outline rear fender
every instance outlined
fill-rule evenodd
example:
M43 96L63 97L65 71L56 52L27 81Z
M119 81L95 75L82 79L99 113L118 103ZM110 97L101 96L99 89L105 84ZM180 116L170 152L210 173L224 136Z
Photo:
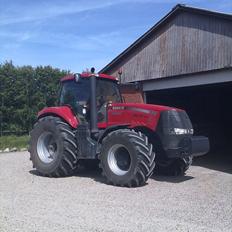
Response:
M43 117L51 115L53 116L57 116L61 118L71 126L72 127L76 129L79 123L79 122L77 118L73 113L70 107L66 106L60 106L58 107L49 107L45 108L39 112L37 116L38 118L38 119Z

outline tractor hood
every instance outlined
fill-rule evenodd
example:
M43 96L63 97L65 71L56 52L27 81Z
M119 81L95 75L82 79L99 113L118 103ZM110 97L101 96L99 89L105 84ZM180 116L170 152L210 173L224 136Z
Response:
M160 117L161 113L165 111L173 111L177 112L182 110L179 109L166 106L154 105L150 104L130 103L114 103L108 105L108 126L119 125L125 124L130 125L131 128L140 127L146 127L152 130L155 130Z

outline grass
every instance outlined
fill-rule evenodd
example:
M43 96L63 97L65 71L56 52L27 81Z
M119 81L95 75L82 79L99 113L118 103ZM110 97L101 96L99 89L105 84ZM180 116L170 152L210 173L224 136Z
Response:
M26 136L1 136L0 139L0 150L2 150L6 148L14 148L14 147L18 149L23 148L27 148L28 146L28 144L29 136L25 135Z

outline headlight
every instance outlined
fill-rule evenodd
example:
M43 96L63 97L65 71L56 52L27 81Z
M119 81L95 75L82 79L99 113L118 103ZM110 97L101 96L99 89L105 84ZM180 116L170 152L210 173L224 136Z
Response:
M170 134L180 135L187 134L193 134L194 132L194 130L193 129L189 129L177 128L171 128L170 130Z

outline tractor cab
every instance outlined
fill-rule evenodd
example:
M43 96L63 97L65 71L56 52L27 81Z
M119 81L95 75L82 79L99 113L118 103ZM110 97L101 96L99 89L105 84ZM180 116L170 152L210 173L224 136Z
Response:
M67 105L71 107L73 111L78 117L83 118L88 122L90 121L91 89L91 74L76 74L72 76L68 76L64 77L61 81L61 89L60 94L59 105L62 106ZM96 78L96 105L97 121L101 122L105 121L106 117L106 109L108 103L122 103L122 98L118 86L116 78L114 79L110 76L100 74Z

